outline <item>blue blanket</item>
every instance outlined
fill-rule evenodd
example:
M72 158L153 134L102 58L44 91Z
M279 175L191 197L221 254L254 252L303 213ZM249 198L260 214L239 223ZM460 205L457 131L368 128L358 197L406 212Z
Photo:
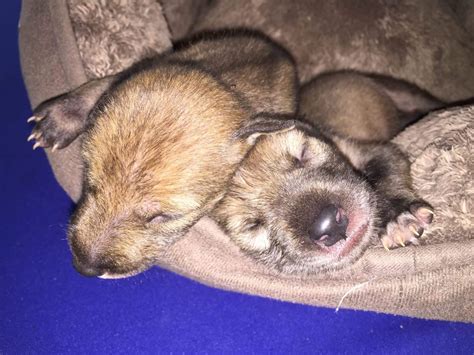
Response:
M2 52L1 79L1 96L0 183L3 210L0 214L0 354L35 353L154 353L158 352L251 353L435 353L472 354L474 347L474 326L466 324L423 320L365 312L326 309L287 303L212 289L159 268L155 268L139 276L123 280L86 279L72 269L66 237L67 219L74 206L55 181L42 149L33 152L26 139L31 128L25 120L31 114L19 67L17 43L18 3L14 1L2 1L0 14Z

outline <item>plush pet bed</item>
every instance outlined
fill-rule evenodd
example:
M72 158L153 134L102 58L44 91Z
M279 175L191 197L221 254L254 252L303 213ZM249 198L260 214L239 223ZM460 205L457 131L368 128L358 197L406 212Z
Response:
M447 101L463 100L474 96L474 39L466 29L472 25L472 16L460 16L461 2L437 2L428 6L405 1L393 6L380 1L367 2L360 7L348 2L319 2L303 1L276 7L271 1L243 2L236 7L235 2L179 1L101 1L69 0L67 4L59 0L42 1L26 0L23 5L20 38L22 69L33 108L46 99L68 91L91 79L120 71L142 57L171 48L172 42L200 29L242 26L260 29L287 47L295 55L302 82L324 71L347 68L382 73L411 81ZM402 248L388 252L379 246L371 249L353 266L335 273L302 278L278 275L267 270L245 257L211 219L204 218L183 238L172 246L162 258L160 265L209 285L221 288L308 304L369 310L434 319L474 321L473 284L474 244L473 240L474 162L473 142L474 128L474 106L463 106L432 114L396 137L395 142L410 156L414 184L420 195L434 205L436 218L432 228L422 237L422 246ZM77 202L81 189L80 139L66 149L47 154L56 177L71 198ZM342 17L348 21L335 21L332 27L329 15ZM329 19L327 24L319 22L321 18Z

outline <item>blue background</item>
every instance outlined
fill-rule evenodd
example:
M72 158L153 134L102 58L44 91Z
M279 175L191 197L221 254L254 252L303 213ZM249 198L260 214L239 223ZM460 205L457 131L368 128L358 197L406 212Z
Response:
M449 322L431 321L364 312L325 309L292 304L213 289L158 268L133 278L122 280L85 279L73 270L65 236L67 221L73 205L55 181L42 150L33 151L26 139L31 128L26 122L31 113L21 76L18 58L17 29L20 4L11 0L1 2L0 17L2 52L0 69L1 83L0 191L2 200L0 218L0 353L128 353L132 352L285 353L333 352L342 353L441 353L472 354L474 348L473 325Z

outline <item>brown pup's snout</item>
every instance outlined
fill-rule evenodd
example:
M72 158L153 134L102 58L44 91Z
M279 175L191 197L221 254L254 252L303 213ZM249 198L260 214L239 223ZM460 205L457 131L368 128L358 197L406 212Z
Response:
M88 277L111 278L120 278L130 276L142 271L149 263L149 261L144 259L137 260L133 260L125 254L120 254L109 251L106 253L101 253L93 256L94 253L85 254L76 249L72 248L72 252L73 256L72 261L73 267L82 275Z
M86 198L78 209L79 214L75 213L71 221L71 227L68 237L69 244L72 255L72 263L75 269L81 274L88 277L113 278L125 277L147 269L152 262L152 257L155 253L156 243L152 237L155 231L144 227L137 229L140 223L140 218L133 213L125 212L120 213L116 212L112 216L123 215L110 222L113 217L98 210L94 211L90 208L91 200ZM134 227L139 233L132 234L128 232ZM144 250L149 251L148 255L143 253Z
M93 253L87 251L87 249L79 243L77 237L70 237L70 245L73 257L72 260L73 265L76 270L77 271L84 276L89 277L97 277L103 275L106 271L102 265L100 265L100 258L93 257Z
M99 266L100 265L95 265L94 263L86 262L82 261L76 257L73 257L73 265L76 270L77 271L84 276L89 277L97 277L102 275L105 273L104 269Z
M317 215L313 223L309 232L310 238L315 241L321 242L328 247L333 245L342 239L347 239L346 234L349 221L346 213L342 208L332 204L327 204Z

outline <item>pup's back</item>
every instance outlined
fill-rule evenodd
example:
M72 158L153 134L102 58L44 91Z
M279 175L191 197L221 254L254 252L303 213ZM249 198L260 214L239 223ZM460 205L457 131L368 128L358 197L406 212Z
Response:
M175 53L170 55L168 59L176 59L180 61L189 61L198 65L216 76L226 84L229 88L243 96L254 112L262 112L282 114L293 114L296 109L296 98L298 90L297 73L292 59L286 51L262 35L249 31L234 30L228 33L225 37L218 33L213 36L208 34L199 36L195 39L187 42Z

